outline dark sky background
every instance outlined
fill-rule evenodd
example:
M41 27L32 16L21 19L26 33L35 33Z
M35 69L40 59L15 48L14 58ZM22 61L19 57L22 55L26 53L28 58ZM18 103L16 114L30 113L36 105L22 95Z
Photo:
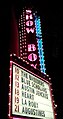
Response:
M41 17L42 21L42 25L43 39L44 45L45 61L47 74L51 77L52 83L53 92L54 96L55 102L56 103L58 107L57 108L57 119L63 119L63 12L62 3L58 2L58 0L55 4L55 1L50 1L50 2L46 0L47 1L43 0L19 0L14 2L15 1L4 2L2 1L1 5L0 3L0 71L1 89L1 98L2 102L1 103L1 108L2 106L0 113L1 119L3 119L2 116L4 111L4 117L8 115L6 114L7 108L7 98L4 98L7 96L8 88L8 79L7 81L9 70L8 72L9 66L9 50L10 34L11 30L10 28L11 10L13 6L16 12L17 13L23 6L28 5L34 6L34 7L38 12Z

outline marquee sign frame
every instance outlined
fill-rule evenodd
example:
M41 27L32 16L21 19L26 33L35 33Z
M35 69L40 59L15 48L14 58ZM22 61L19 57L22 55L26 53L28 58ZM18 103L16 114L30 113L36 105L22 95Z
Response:
M24 61L18 57L14 55L11 55L10 60L10 75L9 90L9 112L8 117L12 119L19 119L17 118L24 119L34 119L32 118L39 119L56 119L55 116L54 105L53 96L52 98L51 84L49 80L49 79L48 75L44 75L46 74L40 72L40 70L36 69L35 69L28 64L28 61L26 64L26 61ZM21 93L24 92L25 91L26 93L28 92L29 94L30 90L32 95L33 93L33 95L28 96L28 98L25 96L26 94L20 95L22 96L22 99L21 103L23 103L23 98L25 101L25 97L26 99L24 106L25 108L26 102L28 107L30 107L30 106L31 105L35 104L34 105L36 106L33 106L35 107L31 106L32 107L30 109L32 109L36 110L34 109L38 110L36 112L36 115L33 112L33 114L30 114L30 112L27 113L29 113L27 117L27 114L24 114L24 112L19 115L18 113L14 112L13 113L13 109L14 107L17 103L17 106L19 101L21 98L20 99L18 98L17 98L20 93L18 86L20 85L20 86L24 86L22 87L23 91L22 89ZM50 102L50 103L52 106L49 110L49 112L51 108L52 113L51 113L52 115L53 116L48 118L44 116L48 115L45 112L45 110L44 112L42 107L41 112L40 110L41 106L40 108L40 104L43 106L41 103L41 101L39 102L35 102L37 101L41 99L42 101L47 103L49 104L47 101L49 97L51 99ZM26 81L22 79L22 80L19 78L18 77L19 77L17 73L17 77L16 78L15 76L15 72L14 72L16 67L19 67L17 68L21 71L20 72L22 71L26 73L27 72L28 77L34 77L30 79L27 79L28 82L26 83ZM29 87L28 90L28 91L27 90L26 92L24 88L25 86L25 82L27 87L28 86ZM41 113L40 115L42 115L42 117L38 116L36 116L39 110L40 114ZM21 80L23 82L18 81L16 83L16 80L19 80L17 79ZM49 90L45 87L48 87L49 85ZM15 98L14 95L15 91L16 93ZM42 84L43 84L43 89L42 86L39 85ZM16 100L16 103L14 106L14 104L15 102L14 101ZM23 106L21 106L23 110L24 110ZM37 77L37 82L35 80ZM40 84L39 84L36 83L38 82L38 83L40 82ZM37 95L35 94L37 91ZM46 108L44 105L44 109ZM42 96L45 95L44 97ZM33 84L34 82L34 86ZM29 106L28 103L29 104L30 104ZM19 110L18 108L17 110ZM39 82L38 81L39 79ZM15 88L16 87L18 88ZM38 100L37 99L38 97ZM30 103L31 102L33 103Z

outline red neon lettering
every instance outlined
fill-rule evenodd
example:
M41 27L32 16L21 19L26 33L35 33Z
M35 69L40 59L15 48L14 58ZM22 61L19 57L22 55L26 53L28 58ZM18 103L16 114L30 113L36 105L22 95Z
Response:
M35 51L36 49L35 45L33 44L29 44L28 47L28 51Z
M33 25L33 21L27 21L26 24L28 26L32 26Z
M31 61L35 61L37 59L37 55L33 53L31 53L28 57L29 60Z
M29 28L31 29L27 28L26 29L27 33L31 32L34 33L34 28Z
M31 64L31 66L32 66L36 69L37 64L33 65L35 64Z
M26 20L33 19L32 14L28 15L26 15Z

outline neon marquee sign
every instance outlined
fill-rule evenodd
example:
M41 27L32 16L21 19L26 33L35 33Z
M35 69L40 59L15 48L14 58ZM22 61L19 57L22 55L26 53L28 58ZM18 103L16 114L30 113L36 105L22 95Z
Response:
M31 8L29 9L24 8L23 10L23 14L21 16L19 20L19 30L20 42L19 47L20 45L20 57L21 57L25 60L29 62L31 66L34 66L32 67L36 68L40 69L41 72L46 73L45 62L44 58L43 43L42 35L41 24L40 17L34 12L33 11Z
M11 56L10 67L10 74L9 91L9 107L8 118L11 119L26 119L30 118L29 119L33 118L38 119L43 119L41 118L46 119L46 118L49 119L56 119L55 117L54 102L51 94L52 90L51 92L51 86L49 81L46 81L46 78L49 78L47 77L43 78L41 73L39 74L38 70L35 71L37 71L36 75L33 70L33 72L31 72L31 68L30 66L30 71L28 70L28 66L23 64L25 64L25 62L18 58L14 56ZM45 73L44 76L46 76Z
M27 33L31 32L34 33L34 26L32 29L33 24L33 20L32 22L33 18L31 12L31 10L26 10L26 21L27 19L26 24L26 29ZM30 26L30 27L29 28L29 26Z
M31 10L26 10L26 30L28 34L31 32L33 34L35 31L33 19L32 12ZM36 48L35 44L28 44L28 50L29 56L28 54L28 59L31 63L31 67L32 65L35 69L37 65L38 64L34 64L34 61L38 60L37 59L37 54L35 53L36 49Z

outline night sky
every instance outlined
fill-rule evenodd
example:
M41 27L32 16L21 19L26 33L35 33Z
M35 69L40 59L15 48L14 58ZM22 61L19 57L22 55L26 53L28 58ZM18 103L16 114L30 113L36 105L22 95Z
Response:
M1 55L0 62L0 70L1 90L1 101L2 99L1 106L2 108L0 109L1 111L0 113L1 119L5 119L6 118L1 118L7 116L7 104L8 98L4 98L9 94L7 94L8 90L8 83L9 81L7 80L9 71L8 72L9 66L9 55L10 49L9 49L10 35L11 30L10 28L11 14L11 10L13 6L16 13L17 14L19 9L19 12L23 6L27 5L27 6L31 5L32 6L37 10L39 15L41 16L42 24L43 41L44 49L45 58L46 70L47 74L51 77L52 83L53 92L54 96L55 102L56 103L58 107L57 108L57 119L63 119L63 13L62 4L58 3L58 0L56 3L51 1L50 2L50 3L44 0L45 1L39 0L19 0L14 2L9 1L7 4L6 1L3 5L3 1L0 5L0 38L0 57ZM3 112L4 112L4 116L3 117Z

